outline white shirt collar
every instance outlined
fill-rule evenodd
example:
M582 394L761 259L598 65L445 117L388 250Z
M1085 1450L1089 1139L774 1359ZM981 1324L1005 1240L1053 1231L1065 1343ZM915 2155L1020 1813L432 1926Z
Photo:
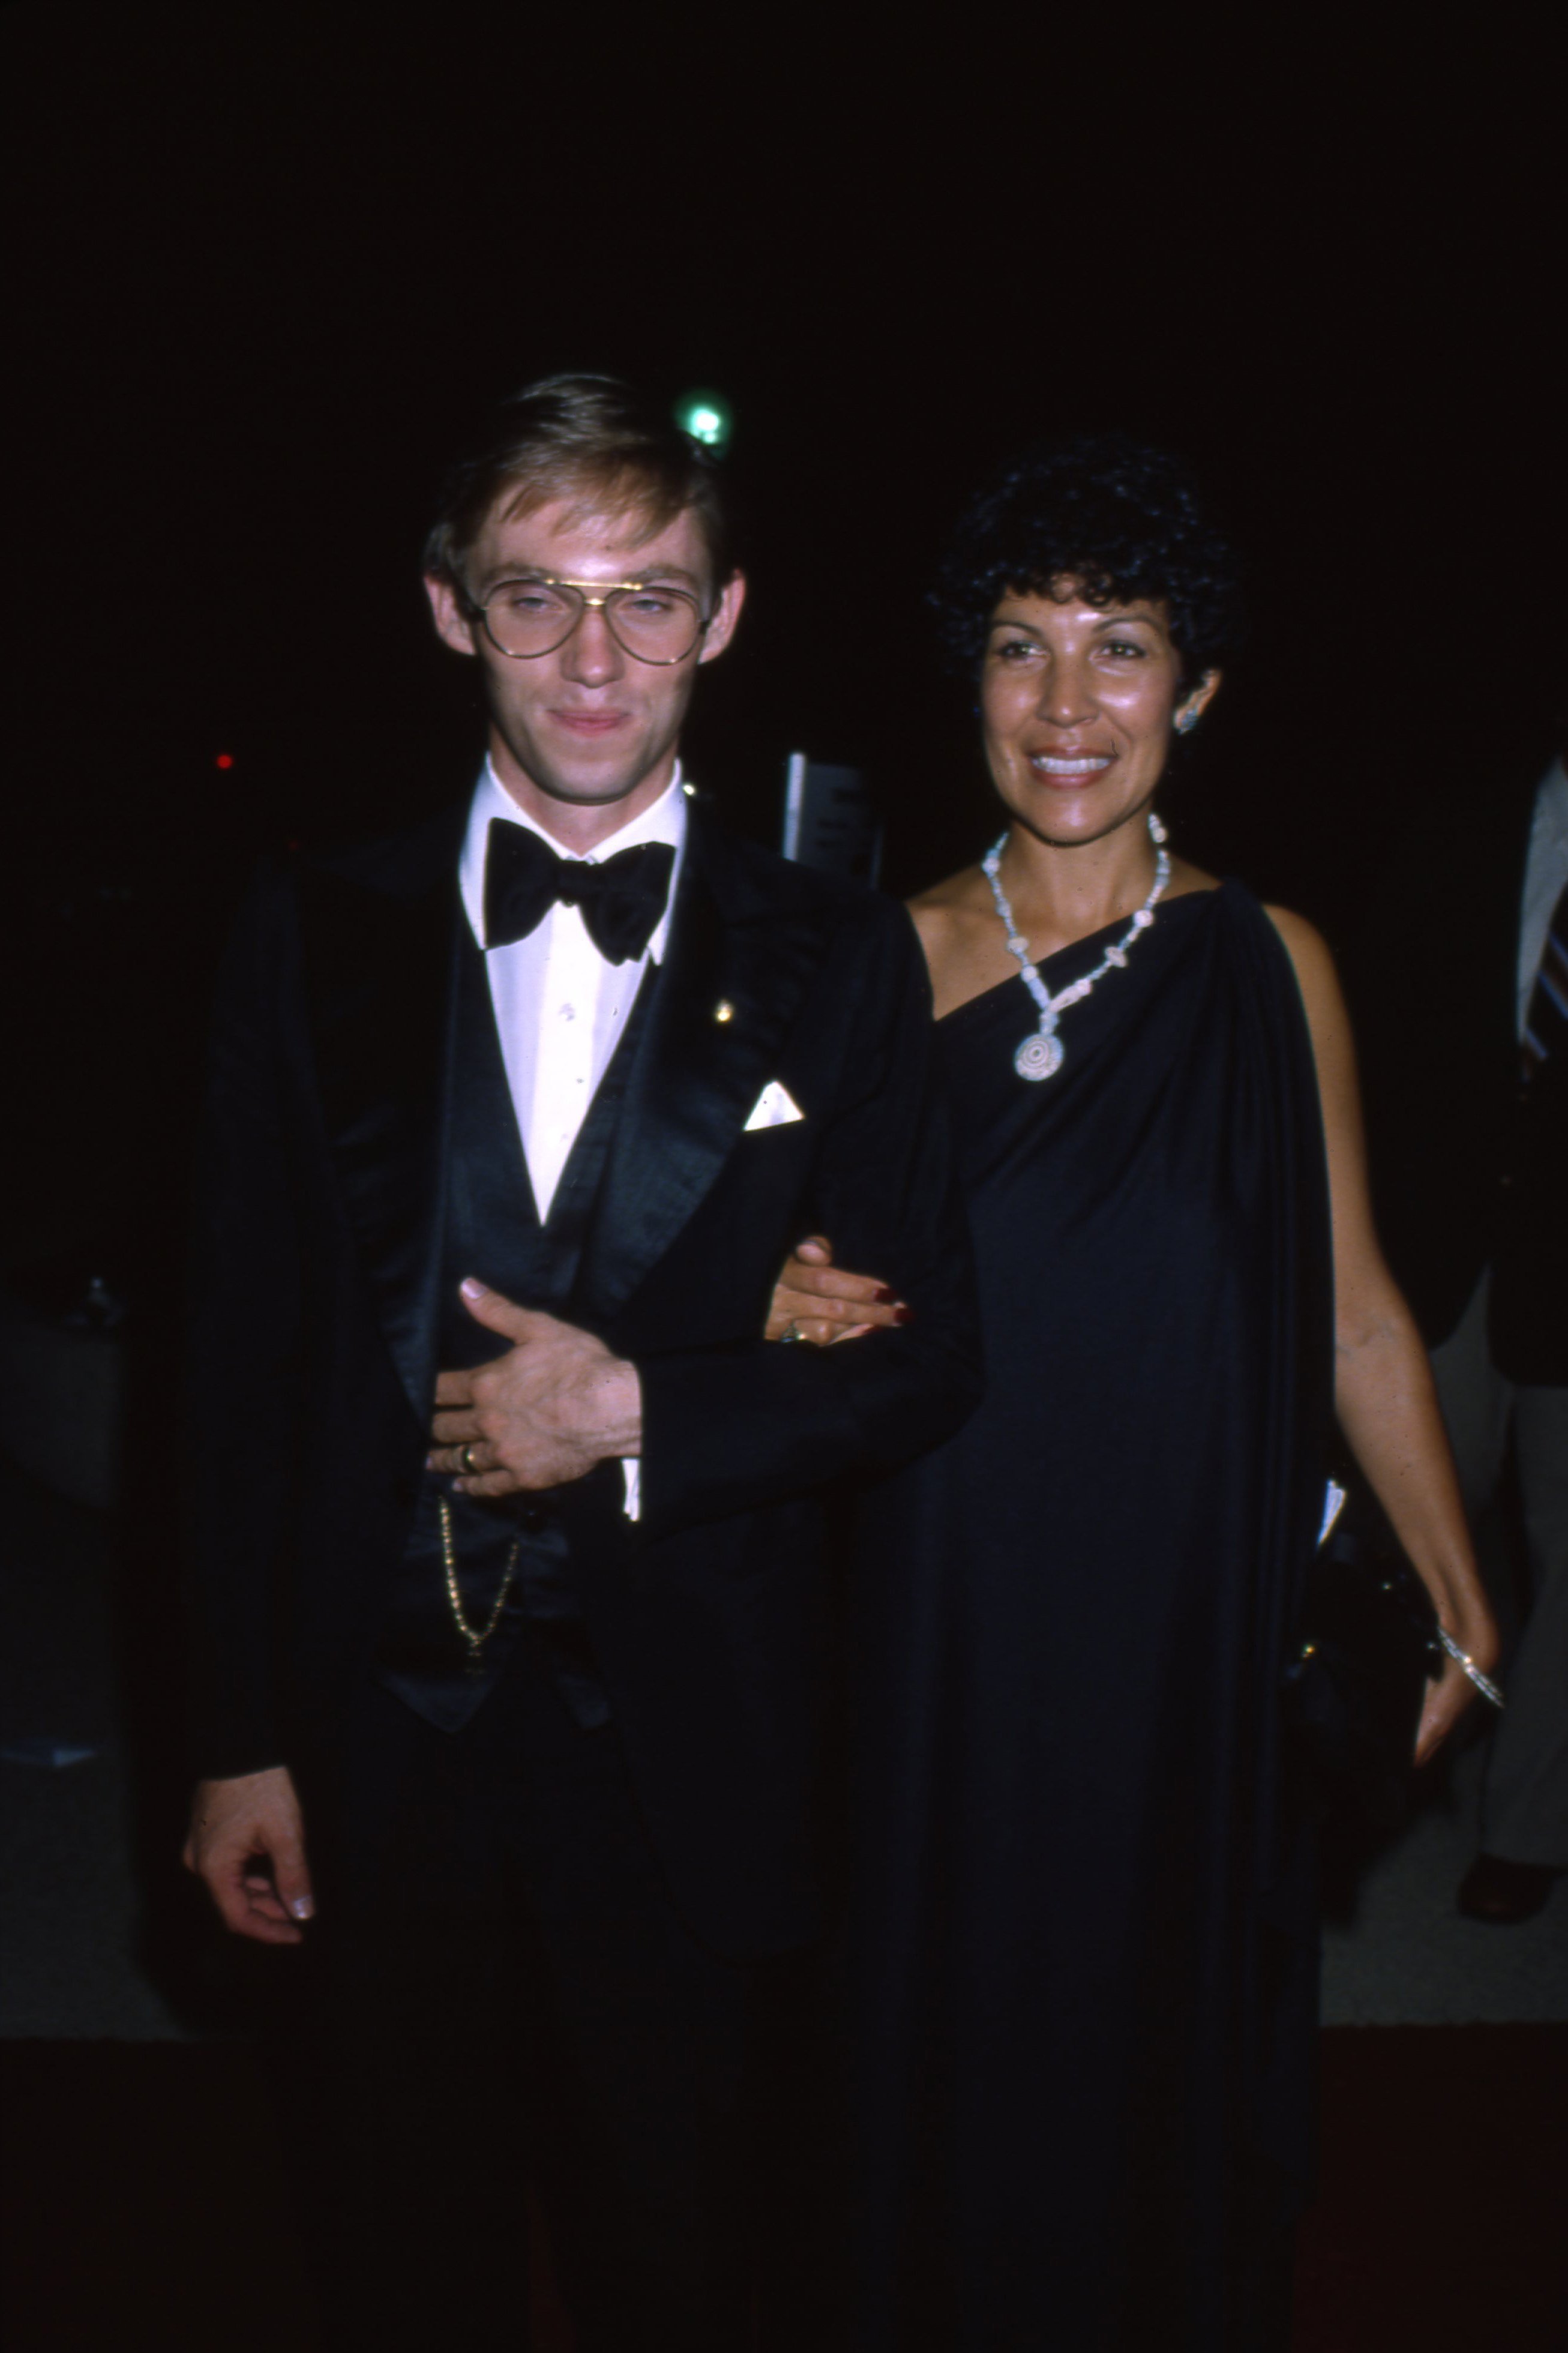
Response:
M484 946L484 871L489 823L498 818L534 831L562 857L577 855L520 807L501 783L488 755L474 795L459 863L459 883L463 902L477 942ZM657 801L585 854L584 863L599 863L620 850L647 842L667 842L677 853L665 910L647 949L655 963L663 961L685 847L689 788L678 758L669 785Z

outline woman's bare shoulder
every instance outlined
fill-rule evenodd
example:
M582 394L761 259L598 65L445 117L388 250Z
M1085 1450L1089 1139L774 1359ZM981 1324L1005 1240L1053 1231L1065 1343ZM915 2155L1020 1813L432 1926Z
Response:
M963 953L983 934L987 921L994 923L994 909L985 880L978 865L965 869L927 888L908 902L908 909L932 966Z
M974 865L931 887L909 902L909 911L915 924L930 970L938 1018L986 989L1016 969L1007 953L989 886L981 869Z
M978 903L991 904L990 893L981 867L974 863L929 886L906 902L918 920L921 911L970 907Z

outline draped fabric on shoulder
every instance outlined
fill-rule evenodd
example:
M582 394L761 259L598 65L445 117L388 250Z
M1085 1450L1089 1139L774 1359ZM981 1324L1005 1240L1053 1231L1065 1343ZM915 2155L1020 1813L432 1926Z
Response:
M1258 902L1230 883L1167 903L1128 961L1063 1019L1064 1068L1044 1085L1021 1082L1011 1060L1035 1016L1016 981L994 988L941 1023L980 1263L988 1397L959 1436L868 1498L858 1575L862 1837L863 2085L869 2346L969 2353L1142 2348L1192 2353L1242 2344L1249 2214L1261 2183L1302 2180L1308 2168L1316 1962L1311 1871L1279 1741L1280 1667L1316 1530L1331 1363L1331 1274L1323 1147L1310 1040L1289 957ZM1053 992L1100 960L1103 933L1044 967Z

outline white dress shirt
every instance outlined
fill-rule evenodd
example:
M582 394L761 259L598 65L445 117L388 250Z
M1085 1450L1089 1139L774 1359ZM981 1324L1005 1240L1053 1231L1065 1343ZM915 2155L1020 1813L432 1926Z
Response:
M1552 765L1537 791L1526 866L1521 911L1518 975L1518 1028L1521 1039L1552 916L1568 877L1568 776L1562 757Z
M676 851L666 909L643 956L616 965L603 956L587 932L579 909L557 902L526 938L487 951L484 928L484 873L489 826L494 818L532 830L564 858L577 856L511 799L488 759L474 797L459 864L459 885L467 917L485 960L508 1084L539 1217L547 1219L564 1166L629 1017L649 960L662 963L685 847L687 792L679 763L668 790L650 807L597 845L582 862L599 863L623 849L648 842L666 842ZM626 1514L638 1516L639 1464L624 1459Z
M654 805L597 846L582 862L601 863L622 849L649 842L668 843L676 852L668 902L643 957L616 965L608 962L592 941L577 907L556 903L526 938L486 952L486 967L511 1100L540 1219L546 1219L569 1155L630 1013L649 960L662 963L685 843L686 796L679 764L669 786ZM484 950L484 871L489 825L494 818L533 831L562 857L577 856L519 807L487 761L472 806L458 872L463 902L476 940Z

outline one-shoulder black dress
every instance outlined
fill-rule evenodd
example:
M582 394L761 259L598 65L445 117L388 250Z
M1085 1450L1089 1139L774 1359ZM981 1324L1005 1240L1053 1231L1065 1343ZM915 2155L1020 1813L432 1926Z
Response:
M964 1431L868 1499L858 1569L865 2342L876 2351L1212 2353L1247 2342L1256 2219L1307 2166L1317 1948L1310 1862L1279 1741L1279 1675L1320 1512L1331 1368L1331 1276L1323 1145L1310 1040L1289 958L1257 900L1231 882L1168 902L1118 969L1061 1018L1064 1067L1044 1084L1020 1081L1012 1056L1036 1018L1020 983L1001 984L939 1024L964 1157L985 1320L988 1394ZM1101 959L1111 932L1078 944L1042 968L1053 992Z

